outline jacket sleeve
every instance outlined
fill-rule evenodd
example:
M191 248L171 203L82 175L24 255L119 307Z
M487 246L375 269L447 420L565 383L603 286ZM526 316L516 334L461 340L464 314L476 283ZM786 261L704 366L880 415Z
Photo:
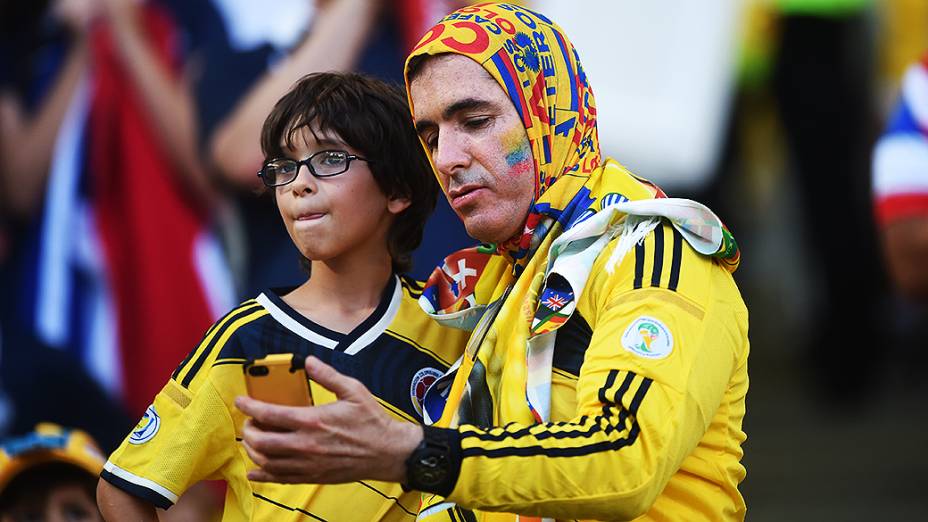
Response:
M531 425L512 424L486 429L464 424L455 431L460 444L460 469L458 481L446 499L466 508L570 519L630 519L646 512L682 463L702 439L722 399L746 335L746 316L737 319L733 303L721 303L711 281L731 280L727 273L720 279L710 272L723 269L687 249L683 259L689 277L706 278L705 284L692 285L696 300L666 288L637 286L634 262L608 276L603 269L594 279L587 307L593 333L577 383L577 415L568 421Z

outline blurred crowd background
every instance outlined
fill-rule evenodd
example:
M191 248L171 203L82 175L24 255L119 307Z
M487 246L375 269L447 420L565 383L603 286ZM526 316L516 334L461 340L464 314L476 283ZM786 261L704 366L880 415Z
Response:
M0 0L0 439L28 433L42 420L83 429L108 453L127 434L178 363L223 312L265 287L295 286L305 277L271 200L259 191L259 128L273 104L300 76L316 70L356 70L401 84L405 54L437 18L469 2L433 0ZM735 276L751 312L751 381L746 428L744 491L750 520L888 520L923 518L928 503L920 484L926 465L928 322L924 297L902 284L887 252L886 225L874 204L873 153L878 139L892 119L907 67L928 53L928 0L577 0L521 1L558 21L572 38L596 93L602 150L674 196L705 201L728 225L740 243L744 261ZM440 202L415 259L414 275L424 279L450 251L472 244L446 203ZM208 514L219 498L207 492L195 509Z

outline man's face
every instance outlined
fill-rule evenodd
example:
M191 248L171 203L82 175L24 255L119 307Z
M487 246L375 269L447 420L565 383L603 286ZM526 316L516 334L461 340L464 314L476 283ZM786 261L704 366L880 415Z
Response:
M429 149L438 172L441 186L451 206L462 220L469 235L481 241L498 243L509 239L521 230L534 196L536 174L530 144L520 117L507 95L495 80L476 62L465 56L450 54L427 59L410 86L417 131Z

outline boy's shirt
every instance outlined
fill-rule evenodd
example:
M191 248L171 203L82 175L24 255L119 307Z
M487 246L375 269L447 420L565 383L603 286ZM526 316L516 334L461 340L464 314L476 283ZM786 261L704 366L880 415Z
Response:
M338 485L286 485L248 482L245 471L255 468L241 444L244 415L234 407L234 398L246 394L242 365L245 361L274 353L313 354L345 374L360 380L394 418L421 423L421 400L427 387L461 355L467 332L443 328L423 314L417 302L422 286L414 280L393 276L376 311L349 334L340 334L315 324L288 306L277 294L269 290L235 308L208 330L201 343L179 366L138 425L106 463L101 477L119 488L166 509L189 487L203 479L225 479L228 484L223 520L413 520L418 509L419 493L405 493L398 484L370 481ZM334 401L334 395L311 382L314 400L318 404Z

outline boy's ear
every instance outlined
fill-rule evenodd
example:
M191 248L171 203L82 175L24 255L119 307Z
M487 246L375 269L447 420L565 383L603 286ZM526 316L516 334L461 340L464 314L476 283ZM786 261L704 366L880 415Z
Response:
M410 206L411 202L409 198L403 197L390 197L388 201L387 207L388 211L395 215L397 215L402 212Z

